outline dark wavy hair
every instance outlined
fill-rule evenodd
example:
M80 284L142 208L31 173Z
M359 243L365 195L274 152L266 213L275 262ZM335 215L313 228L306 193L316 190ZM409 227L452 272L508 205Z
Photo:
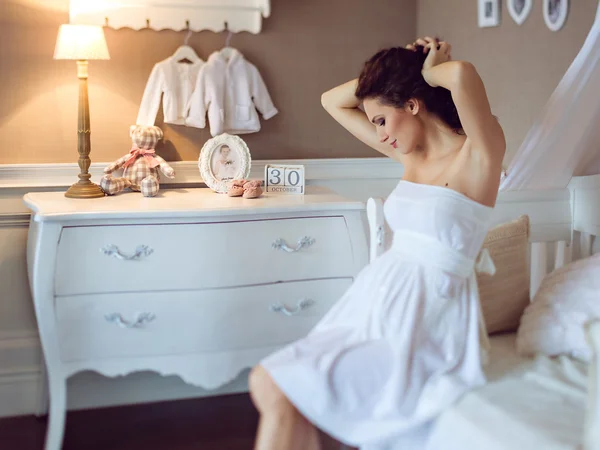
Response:
M421 73L423 64L427 55L423 50L423 46L417 46L415 51L399 47L388 48L379 51L366 62L359 77L355 95L361 101L368 98L378 99L381 103L399 108L403 108L409 99L414 98L422 101L429 112L435 114L457 133L464 134L461 122L455 105L452 99L450 91L441 87L431 87L424 79Z

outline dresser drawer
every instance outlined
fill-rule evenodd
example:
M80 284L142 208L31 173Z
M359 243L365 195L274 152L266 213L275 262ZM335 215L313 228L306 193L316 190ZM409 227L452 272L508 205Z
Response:
M284 344L305 336L317 322L344 293L351 283L351 278L282 283L261 286L186 292L107 294L62 297L56 298L57 329L60 337L61 357L64 362L89 359L210 352L256 348Z
M55 282L55 291L58 296L92 293L199 289L248 285L293 280L355 276L355 266L349 233L344 217L317 217L219 223L66 227L62 233L58 248Z

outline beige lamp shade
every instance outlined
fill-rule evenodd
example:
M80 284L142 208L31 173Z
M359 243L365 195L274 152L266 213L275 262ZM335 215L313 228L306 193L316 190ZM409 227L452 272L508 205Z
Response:
M59 60L108 60L110 57L102 26L65 24L60 26L54 55L54 59Z

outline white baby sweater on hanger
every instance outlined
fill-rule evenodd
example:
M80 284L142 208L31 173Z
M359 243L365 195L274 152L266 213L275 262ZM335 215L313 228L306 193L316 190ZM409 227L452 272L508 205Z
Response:
M205 64L202 60L191 64L181 63L170 57L155 65L148 80L143 96L136 123L137 125L154 126L162 95L164 123L184 125L189 101L192 95L200 68Z
M196 87L190 101L189 115L186 121L186 125L202 128L206 126L206 114L208 114L211 135L215 136L223 133L238 134L257 132L261 127L257 109L266 120L276 115L278 111L273 104L264 82L256 67L247 61L239 51L231 49L231 57L227 61L219 51L215 52L210 55L207 62L200 70L197 78Z

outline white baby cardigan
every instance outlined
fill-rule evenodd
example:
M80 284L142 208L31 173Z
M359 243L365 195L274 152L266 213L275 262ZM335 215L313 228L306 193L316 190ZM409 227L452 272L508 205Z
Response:
M162 95L164 123L184 125L189 102L192 95L200 69L205 63L201 60L191 64L180 63L171 56L155 65L148 80L143 96L136 123L137 125L154 126Z
M206 127L206 114L208 114L211 135L215 136L222 133L239 134L256 132L260 130L260 122L256 109L260 112L265 120L269 119L279 112L273 104L264 82L256 67L245 59L239 51L231 48L231 55L228 60L218 51L211 54L206 63L201 68L198 74L195 88L189 103L189 114L186 121L186 125L201 128Z

